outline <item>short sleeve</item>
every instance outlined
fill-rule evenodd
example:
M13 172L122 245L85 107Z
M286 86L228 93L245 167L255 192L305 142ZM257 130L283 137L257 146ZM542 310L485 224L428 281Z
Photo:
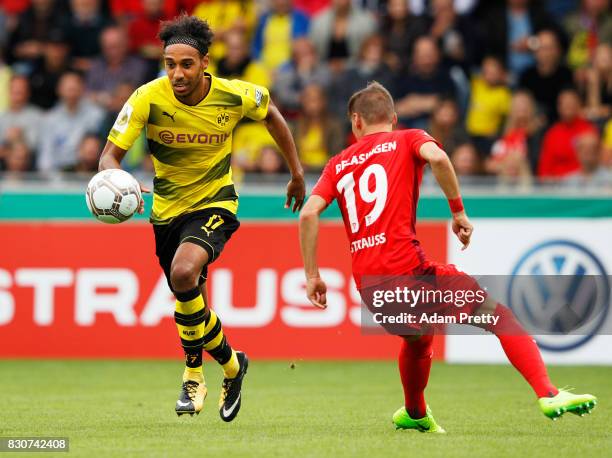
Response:
M423 160L420 154L420 149L422 145L428 142L433 142L441 148L443 148L440 142L435 139L429 134L423 130L419 129L410 129L405 131L405 137L408 148L411 154L416 158L422 161Z
M243 104L243 116L256 121L261 121L267 116L270 99L269 91L264 87L240 80L231 81L235 84L242 98Z
M148 118L150 106L148 99L141 89L137 89L124 105L117 118L108 136L108 140L124 150L128 150L133 144L140 134Z
M332 167L329 162L325 167L319 179L315 185L311 193L312 195L316 195L324 199L328 205L333 201L336 196L336 191L332 177L331 173Z

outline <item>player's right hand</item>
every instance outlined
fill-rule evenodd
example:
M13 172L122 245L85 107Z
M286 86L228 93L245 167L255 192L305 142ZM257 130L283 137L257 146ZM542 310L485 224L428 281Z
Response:
M311 303L315 306L324 310L327 306L326 301L326 292L327 288L325 282L319 277L313 277L307 279L307 283L306 288L307 296Z
M285 204L285 208L291 208L292 200L295 199L292 209L294 213L302 208L304 202L305 196L305 184L303 176L300 175L292 176L292 177L287 186L287 199Z
M140 188L141 193L151 193L151 190L139 182ZM139 214L143 214L144 212L144 201L145 200L141 199L140 204L137 211Z
M453 214L452 229L462 244L463 244L462 251L466 249L469 245L473 231L473 227L468 218L464 210Z

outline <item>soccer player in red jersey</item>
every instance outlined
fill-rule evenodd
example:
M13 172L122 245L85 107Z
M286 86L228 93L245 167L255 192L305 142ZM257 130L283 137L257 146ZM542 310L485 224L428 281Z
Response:
M453 266L429 261L417 239L415 227L419 188L425 164L429 164L438 183L448 199L452 215L452 228L465 249L469 246L473 228L464 210L457 179L449 159L438 142L421 129L394 130L397 119L392 98L387 90L379 83L372 83L351 97L348 108L356 143L329 160L300 215L300 240L307 281L307 295L314 306L326 308L326 286L319 274L316 252L320 213L336 198L340 208L350 244L353 273L357 287L364 299L363 279L373 275L380 276L430 275L440 278L451 276L463 280L465 284L476 284L473 279ZM541 409L546 416L555 419L567 412L579 414L588 413L597 403L593 395L577 395L555 387L550 381L537 344L523 329L510 310L487 296L485 300L469 310L473 315L494 316L497 326L479 325L497 336L508 359L535 391ZM403 335L399 357L399 369L406 403L392 417L397 428L418 430L424 432L445 432L434 419L423 397L431 367L433 334L422 330L415 335Z

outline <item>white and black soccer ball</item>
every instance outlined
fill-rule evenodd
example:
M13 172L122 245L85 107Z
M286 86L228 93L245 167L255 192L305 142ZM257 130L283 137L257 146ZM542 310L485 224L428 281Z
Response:
M129 173L120 169L107 169L96 174L90 181L87 187L86 196L87 207L95 218L105 223L114 224L124 222L134 215L138 208L141 200L141 195L140 186L137 180Z

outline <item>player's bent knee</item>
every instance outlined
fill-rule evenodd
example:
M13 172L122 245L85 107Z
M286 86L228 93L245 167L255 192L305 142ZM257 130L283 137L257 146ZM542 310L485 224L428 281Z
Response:
M170 275L170 282L174 291L185 291L194 288L198 286L198 280L200 272L196 265L188 262L177 262L172 265Z

